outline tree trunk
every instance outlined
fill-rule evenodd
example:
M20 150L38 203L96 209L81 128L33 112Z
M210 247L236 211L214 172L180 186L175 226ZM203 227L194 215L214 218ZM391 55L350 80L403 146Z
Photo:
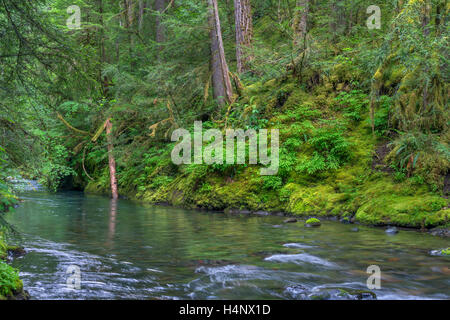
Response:
M332 41L335 42L337 34L337 3L336 5L337 0L332 0L331 3L331 13L329 19L329 23L330 31L332 35Z
M112 124L110 120L111 119L108 119L105 124L106 129L106 133L108 145L109 170L110 172L110 179L112 198L117 200L118 196L118 190L116 174L116 164L113 152L114 151L112 133Z
M441 15L444 10L445 1L440 1L436 6L435 22L435 26L436 34L440 34L441 32L441 22L442 18Z
M102 94L105 98L108 94L109 86L107 77L103 76L103 69L106 62L105 40L104 23L103 15L104 13L103 0L98 0L99 20L100 29L99 36L99 53L100 63L98 73L99 71L99 79L101 86Z
M307 22L309 11L309 0L297 0L296 5L296 10L293 24L294 34L294 46L296 47L300 45L305 36L307 32Z
M222 106L230 102L233 94L232 89L227 62L226 62L219 18L217 0L208 0L208 19L210 31L211 60L212 78L213 96L218 102Z
M133 10L132 10L134 6L133 4L133 0L125 0L123 1L124 13L124 25L127 33L129 45L129 51L130 65L133 66L133 51L134 43L133 34L132 30L134 17L133 14Z
M165 30L164 25L163 25L161 20L162 20L160 15L162 14L165 8L166 2L166 0L155 0L155 10L158 11L158 15L156 17L156 41L159 45L160 44L165 42Z
M145 4L143 0L139 0L139 10L138 25L138 29L140 34L142 32L143 24L143 20L144 14Z
M422 20L423 34L425 37L429 35L430 31L430 27L428 26L429 22L430 24L432 7L430 1L431 0L425 0L424 3L422 11Z
M250 0L234 0L235 14L235 21L236 43L236 49L237 67L238 73L242 73L249 70L250 64L253 59L252 55L248 51L252 45L253 29L251 9L251 5Z

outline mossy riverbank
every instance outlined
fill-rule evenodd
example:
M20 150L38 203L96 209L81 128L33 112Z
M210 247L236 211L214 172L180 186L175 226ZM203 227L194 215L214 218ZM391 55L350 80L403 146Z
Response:
M22 254L23 250L22 248L15 246L8 245L6 241L5 228L4 226L0 231L0 300L19 300L28 299L29 297L28 293L24 290L22 281L19 276L19 271L12 267L7 263L8 255L13 254ZM0 214L11 209L13 205L17 202L17 198L9 193L0 194L0 202L2 206L0 209Z
M28 299L28 294L24 290L22 281L19 276L19 271L15 269L5 262L8 255L8 253L13 251L16 252L20 248L13 247L6 245L5 241L0 236L0 300L7 300Z
M418 159L414 174L393 168L390 157L395 157L394 147L389 144L389 138L382 135L383 124L386 120L386 110L381 110L375 115L376 133L372 134L367 102L368 96L359 90L336 92L335 87L351 80L331 78L307 93L291 81L273 80L247 87L246 96L256 97L250 103L269 119L266 127L280 129L280 168L277 176L259 176L259 166L240 165L187 165L179 167L172 165L169 154L174 144L166 144L164 148L155 146L144 152L140 149L140 167L123 167L119 174L119 189L122 195L132 199L152 203L162 203L186 208L227 211L238 210L273 213L282 212L288 215L303 217L311 216L345 218L362 224L379 226L388 225L426 229L449 225L450 206L445 189L444 176L434 177L434 183L427 182L426 172L429 168L426 155ZM90 182L84 190L89 193L109 194L108 174L105 170L99 179ZM248 105L250 101L243 100L243 104ZM386 103L385 109L389 110L390 104Z

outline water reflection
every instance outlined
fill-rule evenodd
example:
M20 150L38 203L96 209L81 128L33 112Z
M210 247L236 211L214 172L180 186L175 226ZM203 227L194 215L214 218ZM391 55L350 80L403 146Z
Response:
M364 289L368 275L365 271L369 265L378 264L382 271L382 289L376 292L379 298L450 298L450 274L447 258L429 255L430 250L449 246L447 240L413 232L402 231L393 237L387 236L383 230L359 226L360 232L351 232L352 226L325 221L320 228L304 228L302 223L284 225L282 217L251 217L189 211L166 207L143 206L129 201L84 195L80 193L48 194L41 191L21 195L26 201L13 213L7 214L7 219L23 232L24 245L29 254L14 261L14 266L19 268L26 287L35 299L109 299L114 298L145 299L149 298L168 299L174 298L195 299L294 299L309 298L320 293L324 297L335 297L336 288ZM66 279L65 271L69 265L80 265L83 276L82 290L76 292L64 290Z
M118 199L110 199L109 221L108 226L108 237L107 246L111 248L113 245L116 227L116 217L117 213Z

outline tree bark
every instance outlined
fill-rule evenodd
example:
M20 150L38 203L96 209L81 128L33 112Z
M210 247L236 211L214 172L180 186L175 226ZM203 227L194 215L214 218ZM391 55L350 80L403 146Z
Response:
M133 54L134 42L132 29L133 25L134 16L133 13L133 0L123 0L124 14L123 13L124 20L124 24L128 37L129 47L129 51L130 65L133 66L133 60L132 62Z
M220 106L222 106L230 102L233 94L232 89L227 62L226 62L219 18L217 0L208 0L208 19L210 31L211 60L212 78L213 96L218 102Z
M107 77L103 75L103 69L107 60L105 46L105 42L104 21L103 17L104 11L103 0L98 0L99 20L100 29L99 36L99 55L100 61L99 68L98 73L99 71L99 80L101 85L101 89L103 97L105 97L108 95L109 87L109 82Z
M236 49L237 67L238 73L242 73L248 71L250 68L250 64L253 58L249 51L252 45L253 31L252 17L250 0L234 0L235 14Z
M162 20L160 15L162 14L165 8L166 2L166 0L155 0L155 10L158 11L158 15L156 17L156 41L159 45L160 44L165 42L165 30L164 25L163 25L161 20Z
M431 14L432 8L430 0L425 0L424 3L422 11L422 22L423 34L425 37L429 35L430 31L430 27L428 25L430 22L431 18Z
M145 4L143 0L139 0L139 8L138 25L138 29L140 33L141 33L143 26L143 20L144 14Z
M297 0L296 5L296 10L293 24L294 34L294 46L296 47L300 45L305 36L307 32L307 22L309 11L309 0Z
M332 36L332 41L335 42L337 34L337 18L338 20L337 13L337 1L339 0L332 0L331 3L330 8L331 6L331 13L329 19L329 25Z
M118 190L116 174L116 164L113 152L114 151L112 133L112 124L110 120L111 119L108 119L105 124L106 129L106 133L108 145L109 170L110 172L110 179L112 198L114 199L118 199Z

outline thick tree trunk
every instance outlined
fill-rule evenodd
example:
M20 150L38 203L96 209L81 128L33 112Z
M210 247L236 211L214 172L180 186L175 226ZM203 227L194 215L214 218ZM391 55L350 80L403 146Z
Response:
M297 0L296 4L296 8L294 20L293 24L294 34L294 46L296 47L300 45L305 36L307 32L307 22L309 11L309 0Z
M208 7L209 12L208 19L210 31L211 49L211 60L212 78L213 96L218 102L222 106L231 101L233 92L229 75L229 71L225 56L218 11L217 0L208 0Z
M105 124L106 129L106 133L108 145L109 170L110 172L110 179L112 198L117 200L118 196L118 190L116 174L116 164L113 152L114 151L112 133L112 124L110 120L111 119L108 119Z
M253 29L251 9L251 5L250 0L234 0L235 14L235 21L236 43L236 49L237 67L238 73L242 73L248 71L250 66L249 66L253 58L248 49L250 49L252 45Z

